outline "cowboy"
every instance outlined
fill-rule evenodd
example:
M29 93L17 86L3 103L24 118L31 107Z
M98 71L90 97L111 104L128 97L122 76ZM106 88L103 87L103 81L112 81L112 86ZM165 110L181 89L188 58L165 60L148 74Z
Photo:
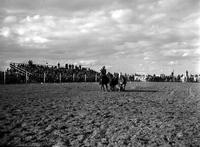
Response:
M99 83L101 86L101 90L102 88L105 92L105 90L104 86L106 86L106 90L108 91L108 85L107 84L109 83L109 79L107 75L106 76L106 71L105 66L103 66L100 71L100 83Z
M105 76L106 74L106 70L104 65L100 71L101 72L101 76Z

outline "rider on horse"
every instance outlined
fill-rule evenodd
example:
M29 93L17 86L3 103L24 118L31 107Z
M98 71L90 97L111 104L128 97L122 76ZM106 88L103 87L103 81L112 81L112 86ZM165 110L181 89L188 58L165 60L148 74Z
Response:
M103 66L100 71L100 75L101 73L100 78L100 83L98 84L100 84L102 89L105 90L104 86L106 86L106 90L108 91L108 85L107 84L109 83L109 79L106 74L106 71L105 66Z
M100 71L101 72L101 76L105 76L106 74L106 70L104 65Z

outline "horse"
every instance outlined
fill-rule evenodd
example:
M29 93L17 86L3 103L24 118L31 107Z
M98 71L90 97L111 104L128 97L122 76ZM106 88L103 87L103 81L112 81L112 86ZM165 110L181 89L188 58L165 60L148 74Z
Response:
M117 86L119 82L118 79L119 81L118 76L114 75L114 77L111 73L109 78L110 80L110 84L109 82L110 86L110 90L113 91L117 90L116 89L116 84Z
M119 82L120 91L125 91L126 83L127 85L127 80L125 76L124 75L120 75Z
M112 91L116 91L118 90L120 91L124 91L127 83L127 80L125 76L121 75L117 74L119 73L114 73L114 75L110 73L106 74L108 75L101 75L99 84L101 85L101 90L103 89L105 92L105 86L107 91L108 91L108 83L110 87L111 92Z
M101 90L105 91L105 86L107 91L108 91L108 89L109 79L107 75L101 75L99 83L101 86Z
M127 85L127 80L125 76L123 75L116 74L116 77L114 79L114 88L119 91L125 91L126 83Z

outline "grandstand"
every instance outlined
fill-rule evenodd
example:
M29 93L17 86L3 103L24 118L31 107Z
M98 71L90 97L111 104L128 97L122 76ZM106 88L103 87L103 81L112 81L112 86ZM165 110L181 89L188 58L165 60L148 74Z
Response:
M10 63L10 67L11 68L6 71L6 83L44 83L46 82L50 83L67 82L93 82L98 81L99 73L91 69L82 67L79 64L79 66L71 64L66 64L65 67L60 67L60 65L58 62L58 66L48 65L34 64L31 60L27 62L29 63ZM5 77L1 71L0 75L1 79L0 83L3 83L3 80Z

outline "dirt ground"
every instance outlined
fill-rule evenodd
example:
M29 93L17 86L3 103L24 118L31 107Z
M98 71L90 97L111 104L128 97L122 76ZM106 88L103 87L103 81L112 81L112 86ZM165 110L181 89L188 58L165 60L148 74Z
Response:
M103 92L97 83L76 83L54 84L1 85L0 86L0 146L51 146L55 147L74 146L121 146L181 146L200 146L200 83L129 83L125 92Z

